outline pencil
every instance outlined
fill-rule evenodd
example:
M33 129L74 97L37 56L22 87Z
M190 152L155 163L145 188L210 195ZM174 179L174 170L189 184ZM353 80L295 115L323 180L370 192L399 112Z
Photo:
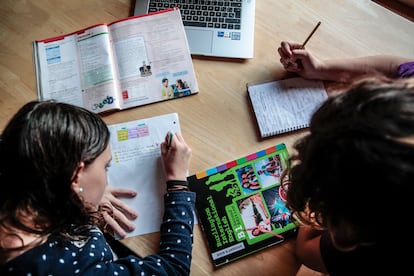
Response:
M302 50L303 49L305 48L305 46L309 40L313 35L319 26L320 26L321 22L319 21L312 31L308 36L301 46Z

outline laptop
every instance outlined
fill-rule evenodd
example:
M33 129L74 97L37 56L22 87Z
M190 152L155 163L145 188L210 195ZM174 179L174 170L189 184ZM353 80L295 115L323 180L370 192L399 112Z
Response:
M256 0L136 0L134 10L134 16L157 11L177 6L180 10L191 54L197 55L217 57L246 59L253 58L254 37L255 3Z

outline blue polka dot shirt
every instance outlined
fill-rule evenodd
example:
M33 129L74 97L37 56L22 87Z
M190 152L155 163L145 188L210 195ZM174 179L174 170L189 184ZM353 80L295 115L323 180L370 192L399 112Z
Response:
M115 260L112 251L99 228L91 230L88 239L80 241L69 240L63 241L54 237L50 237L47 242L30 250L6 263L0 266L0 275L24 275L28 276L43 275L54 275L58 276L69 275L169 275L189 275L192 255L192 248L193 238L195 193L191 192L169 192L164 195L165 211L160 231L161 235L159 253L142 258L132 255Z

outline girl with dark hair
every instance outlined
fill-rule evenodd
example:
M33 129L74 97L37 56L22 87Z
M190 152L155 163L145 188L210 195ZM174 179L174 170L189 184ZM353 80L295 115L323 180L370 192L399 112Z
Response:
M305 265L313 269L331 275L381 275L391 270L394 275L402 275L411 268L405 253L399 247L412 238L405 223L411 215L411 202L414 195L411 187L414 175L414 58L389 55L379 55L321 60L298 43L283 41L278 49L281 64L289 72L295 73L304 78L342 83L353 86L348 91L331 96L312 117L309 134L296 143L297 154L292 158L293 164L289 174L284 176L292 182L287 186L288 204L295 216L303 222L298 233L296 251L299 258Z
M299 228L296 244L296 253L300 260L309 268L331 275L381 275L386 271L390 271L394 274L410 269L410 263L400 247L411 238L411 233L406 225L407 220L411 215L413 192L412 185L414 177L414 79L385 81L365 81L354 86L348 91L330 96L315 113L312 117L308 134L295 143L296 154L292 155L289 172L282 177L290 181L287 191L287 205L303 225Z
M49 101L40 102L36 101L24 105L14 116L4 130L0 144L0 184L3 189L0 195L0 275L144 275L188 275L190 271L193 225L193 215L195 195L187 189L186 174L192 152L179 133L174 134L170 146L166 145L169 134L161 145L161 152L167 183L164 220L161 226L161 240L159 253L142 258L132 255L120 258L115 257L101 230L104 223L104 214L111 211L110 206L100 204L107 187L107 179L106 170L111 160L108 128L99 116L82 108L66 104Z

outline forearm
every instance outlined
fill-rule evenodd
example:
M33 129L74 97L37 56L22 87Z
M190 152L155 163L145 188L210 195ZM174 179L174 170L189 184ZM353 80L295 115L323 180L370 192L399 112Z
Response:
M194 217L195 195L193 192L177 191L167 192L165 196L165 211L162 225L161 226L161 233L160 250L159 255L168 261L168 265L165 269L173 275L189 275L192 252Z
M326 269L323 262L320 252L320 237L323 231L315 229L311 227L306 225L302 225L299 229L297 236L296 243L296 254L300 261L304 264L310 268L324 273Z
M364 76L377 75L389 77L395 77L398 67L403 63L414 60L409 58L387 55L377 55L375 56L369 56L356 58L327 60L322 62L319 72L319 79L343 82L348 82L355 78L363 77Z
M159 253L151 255L141 258L128 256L117 261L120 264L125 266L130 270L135 272L134 275L189 275L192 257L193 230L194 224L195 192L182 191L177 191L167 192L164 196L164 201L165 209L162 223L160 229L161 235ZM150 212L153 210L146 210Z

